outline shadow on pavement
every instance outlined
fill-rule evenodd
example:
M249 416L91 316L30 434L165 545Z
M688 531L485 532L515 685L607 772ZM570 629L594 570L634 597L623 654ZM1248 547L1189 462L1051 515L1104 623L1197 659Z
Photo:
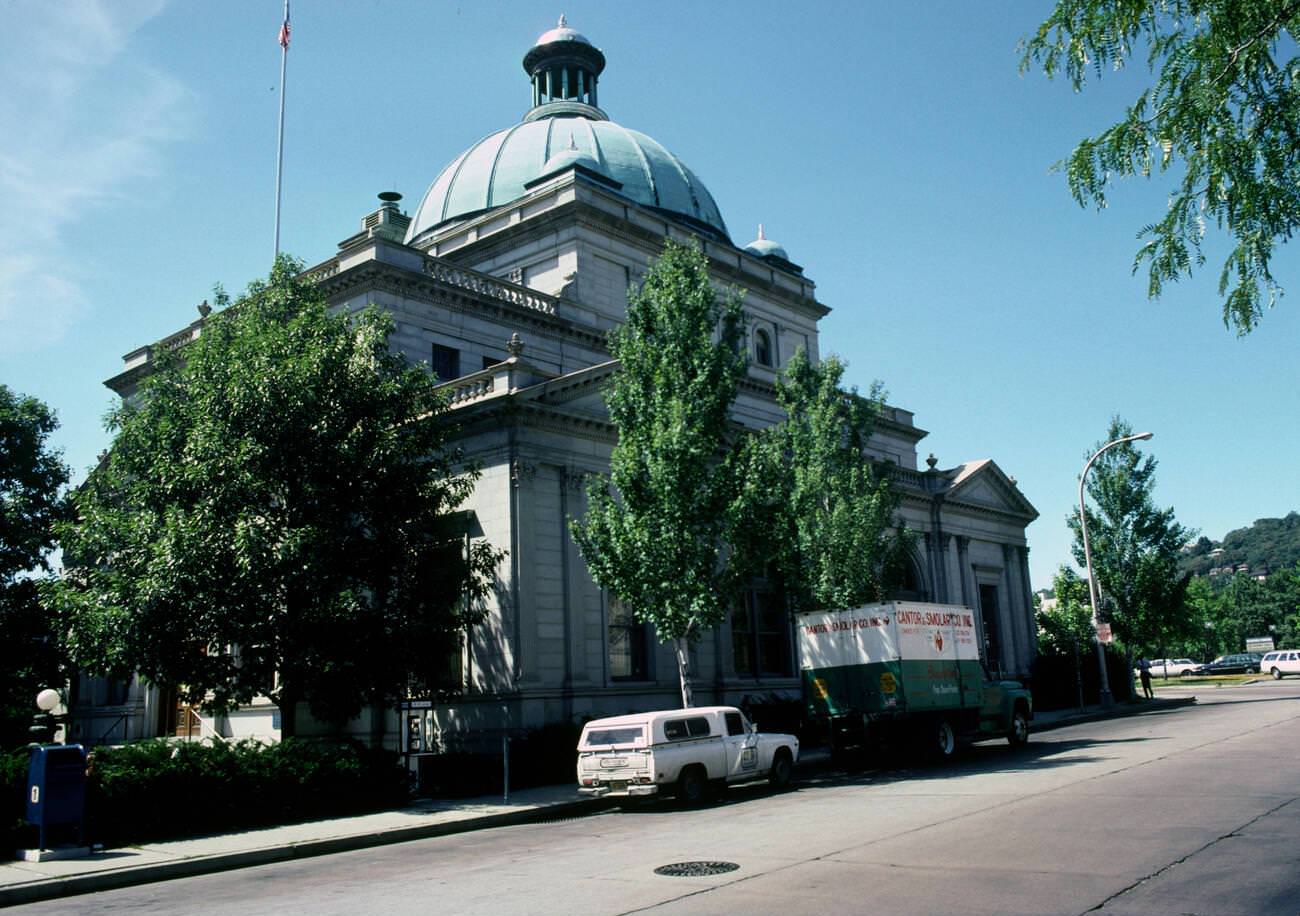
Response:
M861 765L847 765L823 759L798 767L791 789L775 792L763 782L734 785L715 792L711 800L701 808L746 804L761 801L780 794L796 794L800 791L816 788L854 786L885 786L913 779L926 779L1076 766L1104 759L1098 755L1084 754L1056 760L1065 753L1110 745L1155 741L1166 739L1141 737L1113 739L1074 739L1034 742L1017 749L991 743L964 747L953 761L945 763L920 763L895 760L872 762L864 760ZM669 796L618 803L616 811L632 814L654 814L687 809Z

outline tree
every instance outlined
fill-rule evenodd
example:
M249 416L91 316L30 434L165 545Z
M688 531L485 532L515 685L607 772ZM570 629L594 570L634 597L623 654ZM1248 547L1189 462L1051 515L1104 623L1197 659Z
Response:
M1219 282L1224 324L1245 335L1259 323L1265 303L1271 308L1282 289L1271 272L1271 255L1300 225L1300 57L1279 59L1279 51L1291 51L1300 26L1300 5L1288 0L1059 0L1053 12L1022 45L1021 72L1039 65L1050 78L1063 70L1076 92L1082 89L1090 72L1099 78L1104 68L1119 69L1144 49L1155 83L1140 93L1121 121L1079 144L1062 164L1077 203L1104 208L1113 178L1176 171L1177 181L1166 211L1138 234L1144 242L1135 257L1134 270L1147 263L1151 298L1159 297L1165 282L1187 275L1206 261L1201 246L1208 222L1228 231L1235 245L1223 264Z
M631 292L626 322L610 334L611 351L620 364L605 400L619 439L611 454L610 477L590 483L586 518L572 521L570 528L596 582L614 595L638 620L654 625L660 640L673 642L677 659L684 707L692 705L689 645L704 630L724 620L743 571L735 562L724 540L744 488L728 414L747 366L740 345L741 307L736 295L718 296L711 286L706 260L697 247L669 242L640 287Z
M832 354L815 366L800 348L777 381L777 399L786 414L785 421L751 436L747 443L751 486L749 496L761 517L744 517L732 541L756 559L747 565L756 566L769 559L776 564L791 612L848 607L882 599L900 569L909 539L895 516L900 499L887 478L877 473L863 452L884 398L878 383L866 397L840 388L845 365Z
M1087 651L1093 645L1093 629L1091 604L1087 582L1066 566L1061 566L1053 579L1054 604L1047 608L1039 607L1036 614L1039 634L1039 653L1076 657L1081 645Z
M1178 572L1180 551L1193 533L1176 522L1173 509L1159 509L1152 500L1157 462L1150 456L1143 458L1131 442L1109 449L1094 464L1087 483L1087 492L1097 509L1089 508L1087 518L1093 568L1114 633L1130 652L1159 649L1189 632L1189 617L1183 604L1189 577ZM1133 434L1131 426L1117 416L1111 421L1106 438L1088 452L1089 456L1105 443ZM1077 509L1068 520L1075 537L1073 552L1081 567L1085 559Z
M54 546L53 527L63 508L63 491L70 474L59 453L51 448L48 440L59 424L49 407L35 398L23 396L0 383L0 748L23 742L32 715L35 695L41 688L61 685L65 678L62 654L31 573L48 569L47 554Z
M479 618L476 605L500 556L484 543L468 549L449 515L471 490L476 476L447 444L446 407L433 376L388 349L391 319L373 307L351 316L330 314L320 289L300 276L301 264L282 256L266 281L254 282L243 297L206 321L200 337L178 353L156 351L157 366L136 397L111 413L108 426L117 433L108 457L76 495L76 519L60 530L71 569L58 593L76 662L92 672L137 673L217 712L268 694L281 708L282 736L294 736L300 699L320 719L338 724L408 689L408 678L433 679L465 627Z

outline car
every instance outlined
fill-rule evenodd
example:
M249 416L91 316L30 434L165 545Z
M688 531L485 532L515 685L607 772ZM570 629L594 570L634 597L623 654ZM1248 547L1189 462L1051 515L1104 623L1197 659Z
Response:
M1300 675L1300 651L1294 650L1280 650L1267 653L1261 658L1259 669L1261 673L1268 673L1275 679L1279 680L1288 674Z
M1149 662L1151 676L1163 678L1176 677L1188 677L1200 665L1189 658L1171 658L1169 659L1154 659Z
M1207 664L1197 667L1192 674L1199 675L1242 674L1256 673L1260 672L1260 664L1261 656L1253 653L1237 653L1222 656Z
M593 720L585 724L578 743L577 778L579 793L597 797L633 797L672 792L686 804L699 804L713 787L765 778L776 790L788 787L799 752L799 740L790 734L760 733L737 707L717 706L655 711Z

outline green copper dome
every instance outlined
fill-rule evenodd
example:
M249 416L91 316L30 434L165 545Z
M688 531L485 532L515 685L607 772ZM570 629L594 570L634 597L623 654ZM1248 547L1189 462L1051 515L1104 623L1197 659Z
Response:
M532 81L534 105L521 123L480 140L444 168L427 191L412 220L406 239L408 243L442 224L464 219L522 198L530 182L556 171L559 163L574 162L610 180L610 186L632 201L661 211L705 233L731 241L720 212L709 191L684 163L652 138L608 120L596 104L596 81L605 64L603 54L561 20L559 27L544 34L523 59Z

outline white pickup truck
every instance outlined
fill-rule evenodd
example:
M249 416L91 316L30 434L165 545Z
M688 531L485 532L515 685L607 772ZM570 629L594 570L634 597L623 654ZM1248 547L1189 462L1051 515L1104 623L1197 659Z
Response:
M593 720L585 725L578 744L577 779L580 793L596 796L646 796L672 790L681 801L692 805L701 801L710 787L765 778L777 789L788 785L799 750L799 740L792 735L759 733L739 709L727 705L650 712Z

